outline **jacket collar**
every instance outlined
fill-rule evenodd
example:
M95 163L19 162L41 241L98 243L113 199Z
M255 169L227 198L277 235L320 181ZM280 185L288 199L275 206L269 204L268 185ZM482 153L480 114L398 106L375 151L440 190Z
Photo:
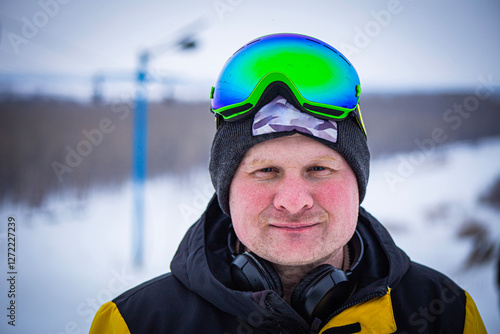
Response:
M224 312L231 314L251 324L258 324L262 328L273 328L276 322L290 323L295 327L309 328L303 319L285 302L273 291L247 292L234 290L229 271L228 266L231 261L231 255L227 245L227 238L230 222L230 218L223 213L218 204L215 194L203 215L187 232L178 249L171 264L172 273L178 279L190 290L197 294ZM410 261L406 254L396 246L386 229L373 217L360 207L358 229L364 241L365 253L361 270L355 292L343 306L345 308L362 301L371 296L382 296L386 294L389 287L394 287L408 269Z

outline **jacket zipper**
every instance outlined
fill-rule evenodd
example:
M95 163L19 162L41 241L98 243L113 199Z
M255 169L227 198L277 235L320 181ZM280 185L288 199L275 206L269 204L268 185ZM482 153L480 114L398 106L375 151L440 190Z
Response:
M283 318L276 313L274 308L269 301L265 300L264 302L268 310L274 313L281 318ZM299 321L295 321L297 324L297 327L291 327L291 328L295 329L298 327L301 333L307 333L307 330L301 325ZM285 331L286 329L286 333L293 333L287 325L284 329ZM295 319L287 318L289 317L285 318L288 322L288 320L292 321ZM280 333L282 333L281 330Z
M360 304L376 297L381 297L385 295L388 291L388 287L386 286L383 291L375 292L368 295L363 298L349 303L338 309L327 318L321 325L318 329L311 331L311 333L318 333L332 318L341 313L341 312L358 304ZM276 312L274 308L266 299L265 304L267 309L274 313ZM297 325L302 333L308 333L306 329L297 321ZM287 330L288 332L288 327Z

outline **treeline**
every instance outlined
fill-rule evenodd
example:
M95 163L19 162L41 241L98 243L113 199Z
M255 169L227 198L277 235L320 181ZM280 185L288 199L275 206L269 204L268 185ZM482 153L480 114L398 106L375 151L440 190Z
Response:
M0 104L0 178L1 200L9 199L15 202L22 202L36 206L41 204L46 194L63 189L71 189L84 193L93 185L110 185L119 184L131 176L133 106L130 101L105 105L90 105L64 101L42 100L33 101L5 101ZM207 162L209 153L210 141L216 128L206 103L191 104L168 102L149 105L148 117L148 176L153 177L168 172L182 173L194 165Z
M84 193L94 185L116 185L130 178L132 141L133 107L131 100L101 105L84 104L73 102L43 99L30 100L5 100L0 103L0 202L7 199L36 206L42 204L46 195L54 191L69 189ZM474 140L485 137L500 135L500 99L498 94L486 97L472 94L386 95L366 95L362 97L361 108L368 133L369 144L373 157L400 151L425 150L459 140ZM181 173L196 165L207 164L210 146L215 129L215 124L208 103L184 103L171 101L150 104L148 123L148 176L153 177L170 172Z

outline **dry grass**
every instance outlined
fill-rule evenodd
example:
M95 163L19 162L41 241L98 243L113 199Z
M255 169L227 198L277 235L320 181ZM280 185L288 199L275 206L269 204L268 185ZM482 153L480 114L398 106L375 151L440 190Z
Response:
M496 125L500 124L500 96L493 96L488 99L481 100L477 109L470 112L464 111L470 115L466 118L460 116L456 113L447 113L449 109L453 109L456 104L460 105L475 95L471 94L462 94L423 95L396 95L362 96L360 103L368 133L370 148L374 157L384 154L388 154L398 151L412 152L419 149L415 141L424 141L432 138L432 131L437 128L441 128L447 138L444 144L450 142L467 140L472 141L482 138L500 135L500 128ZM454 117L452 121L449 117Z
M0 101L0 201L7 199L36 206L41 204L48 193L62 189L74 189L82 193L96 184L104 185L119 184L130 177L131 161L131 137L133 116L129 101L100 106L42 99ZM443 120L443 113L455 103L462 103L467 94L449 95L426 95L364 96L361 101L363 114L368 131L370 149L373 157L398 151L410 151L418 149L414 141L430 138L432 130L440 126L449 138L447 142L459 140L474 140L482 137L500 135L499 99L492 98L482 101L478 109L456 129ZM192 104L173 102L152 104L149 108L149 135L148 176L153 177L168 172L182 172L197 164L206 164L215 127L208 102ZM62 175L61 182L52 168L55 161L64 164L68 154L67 146L75 150L82 141L87 140L82 131L96 129L104 118L110 119L112 131L104 135L101 144L92 147L92 151L71 171ZM498 202L498 192L495 197Z
M499 176L488 190L481 196L480 201L492 207L500 210L500 176Z
M0 176L1 200L9 199L15 202L22 202L35 206L41 205L46 194L63 189L74 189L82 193L95 184L111 185L120 183L130 177L131 171L132 114L126 103L98 106L59 101L41 101L18 101L4 102L0 104ZM181 172L196 164L207 162L211 138L214 131L211 114L207 110L206 105L198 104L181 104L171 103L151 105L149 109L148 136L149 145L148 164L148 175L153 177L170 171ZM87 130L98 129L103 119L109 119L111 132L103 135L100 145L93 145L90 153L86 156L82 156L81 162L73 169L65 162L68 154L67 146L76 151L83 140L89 142L82 131ZM54 170L53 162L58 162L71 168L71 172L60 172L61 182ZM129 113L124 112L128 107Z
M464 264L465 270L475 266L484 264L494 260L496 255L497 243L496 241L490 239L487 227L482 223L473 219L464 221L458 233L458 237L472 240L472 248Z

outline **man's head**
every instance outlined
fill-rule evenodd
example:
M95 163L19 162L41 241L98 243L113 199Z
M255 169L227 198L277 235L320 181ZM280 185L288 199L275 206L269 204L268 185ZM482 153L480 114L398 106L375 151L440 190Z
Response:
M234 229L239 239L248 249L269 261L283 265L301 265L326 261L333 254L350 240L355 230L358 215L359 197L356 178L351 168L340 154L329 147L301 133L269 140L255 145L246 153L237 170L230 186L229 203Z
M256 223L264 221L308 221L304 218L326 222L323 227L340 227L340 219L348 219L344 224L352 236L356 222L358 208L365 194L369 171L369 154L364 127L358 105L360 89L358 76L351 64L334 48L316 39L300 35L283 34L266 36L249 43L235 53L227 62L212 93L212 111L216 113L218 126L212 146L209 169L221 208L232 220L239 238L244 238L241 229L239 234L237 226L253 219ZM255 172L260 175L269 168L283 171L273 187L265 186L266 182L244 182L249 171L245 166L258 164L259 159L271 163ZM304 209L294 213L282 205L279 210L273 198L281 194L281 182L288 182L289 176L297 182L289 184L288 195L304 199L302 195L309 193L311 203L296 203ZM325 165L313 165L314 161L333 163L335 161L342 172L332 173L328 182L320 182L314 187L309 182L307 168L318 169L331 169ZM252 85L240 81L253 81ZM353 194L358 196L354 202ZM328 228L322 232L328 234Z

